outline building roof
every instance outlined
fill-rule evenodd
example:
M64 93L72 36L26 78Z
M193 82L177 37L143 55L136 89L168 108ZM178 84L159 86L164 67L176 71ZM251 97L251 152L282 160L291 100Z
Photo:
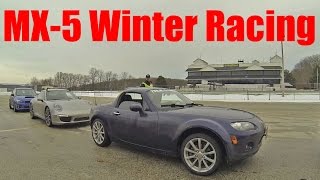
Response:
M276 55L273 57L271 57L269 62L261 62L257 60L255 60L250 63L246 63L242 62L231 64L209 64L205 61L201 59L197 59L190 65L188 67L186 71L188 72L197 71L226 71L235 70L233 71L240 70L277 70L282 69L282 59L280 56Z

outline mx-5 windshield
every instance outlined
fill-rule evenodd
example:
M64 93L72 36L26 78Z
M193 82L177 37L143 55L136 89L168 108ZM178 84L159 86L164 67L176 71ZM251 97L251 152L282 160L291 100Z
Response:
M70 100L78 98L71 92L66 90L51 90L47 92L47 99L48 101L53 100Z
M156 106L159 108L166 107L183 107L189 105L193 105L194 103L189 99L183 95L176 91L170 90L150 90L148 93L149 96L151 100L154 104Z
M17 89L16 92L16 96L25 96L34 97L36 94L34 90L32 89Z

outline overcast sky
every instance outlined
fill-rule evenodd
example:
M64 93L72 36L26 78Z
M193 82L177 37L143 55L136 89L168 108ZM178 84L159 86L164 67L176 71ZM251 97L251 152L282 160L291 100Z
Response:
M33 76L40 78L52 76L58 71L86 74L91 66L118 73L127 72L135 77L142 77L149 73L155 77L161 75L171 78L183 78L187 75L185 71L187 66L200 56L209 63L233 63L240 59L251 61L255 59L266 61L277 52L280 56L280 43L269 43L265 42L255 43L214 43L205 41L205 12L209 9L218 9L224 11L227 16L237 14L246 17L250 15L259 14L264 18L266 9L274 9L277 15L316 15L316 34L319 34L320 0L270 0L266 1L240 0L175 0L160 0L156 1L146 0L133 1L115 0L104 1L100 0L49 0L45 1L31 0L13 0L7 1L1 0L0 11L0 32L1 36L0 47L0 83L28 83ZM188 15L199 15L199 22L195 30L195 41L191 43L182 42L178 43L159 43L155 42L139 43L106 43L92 43L89 28L88 9L130 9L134 15L146 14L151 15L156 11L161 11L165 15L176 14L181 16ZM81 18L83 29L81 41L74 43L68 43L63 41L59 34L51 34L52 41L48 43L3 43L3 9L50 9L48 24L61 24L61 10L66 9L80 9L82 14ZM302 58L313 54L320 53L319 38L316 35L316 44L304 48L295 43L285 43L285 64L287 69L292 69L297 62Z

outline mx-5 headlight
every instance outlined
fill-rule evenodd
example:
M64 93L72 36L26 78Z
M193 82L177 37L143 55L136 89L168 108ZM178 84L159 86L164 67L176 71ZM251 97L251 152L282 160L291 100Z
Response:
M57 104L55 104L54 107L55 110L59 112L61 112L63 109L61 105Z
M255 130L255 125L249 122L233 122L235 123L231 123L231 126L235 129L239 131L246 131Z

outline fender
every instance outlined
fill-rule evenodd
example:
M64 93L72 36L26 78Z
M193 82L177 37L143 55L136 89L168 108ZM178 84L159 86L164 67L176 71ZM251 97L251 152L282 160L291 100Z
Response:
M193 128L202 128L210 131L219 137L223 144L227 152L231 151L228 145L229 144L231 144L231 140L229 134L225 129L225 128L216 122L208 119L192 119L194 120L186 121L188 122L182 124L178 127L173 139L171 140L175 143L173 144L177 144L180 136L186 131Z
M90 125L91 129L92 127L93 120L98 119L100 119L106 123L107 127L107 132L110 138L112 137L112 129L109 122L103 115L99 113L100 112L95 110L93 113L89 113L92 114L92 117L90 117Z

